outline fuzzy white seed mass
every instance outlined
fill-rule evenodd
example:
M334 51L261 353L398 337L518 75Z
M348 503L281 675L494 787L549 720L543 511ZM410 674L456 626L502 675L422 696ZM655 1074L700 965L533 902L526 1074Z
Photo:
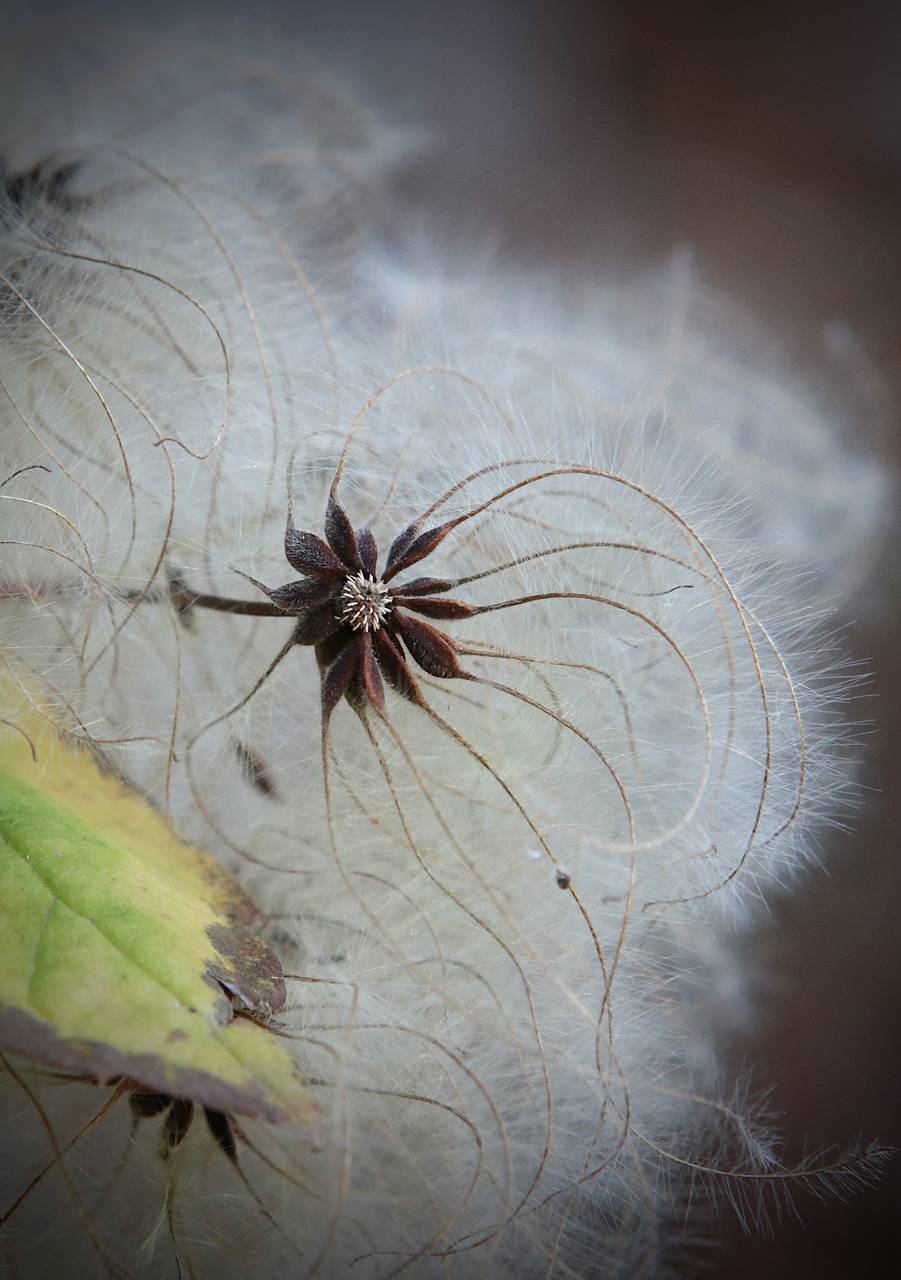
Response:
M666 1276L702 1229L709 1200L730 1195L755 1209L779 1163L738 1092L722 1084L706 1019L714 973L730 975L729 934L746 903L794 875L808 852L811 822L840 803L848 782L831 710L834 659L816 631L820 591L872 536L880 484L797 389L717 350L681 266L667 327L652 323L664 286L558 292L492 260L459 272L432 246L388 253L367 224L401 141L298 55L270 61L204 42L113 77L42 131L5 136L6 190L0 198L1 654L12 678L38 683L68 727L237 875L269 918L267 935L293 978L279 1027L321 1110L320 1142L246 1121L241 1178L200 1133L191 1133L165 1166L147 1129L114 1112L74 1148L69 1163L92 1229L55 1175L16 1211L5 1244L21 1275L105 1275L95 1236L130 1275L247 1276ZM356 646L394 636L406 676L386 649L372 648L386 700L382 711L357 665L322 730L322 687L336 653L292 640L296 616L251 616L203 606L203 597L256 603L299 576L285 558L285 519L324 538L329 492L378 548L378 565L346 576L329 634ZM10 1204L47 1157L45 1129L9 1081L2 1102L17 1124L4 1185ZM97 1086L40 1080L35 1082L61 1144L99 1107ZM449 526L426 554L394 577L387 571L392 545ZM793 559L815 564L804 596L793 582ZM426 577L443 585L427 596L402 589Z

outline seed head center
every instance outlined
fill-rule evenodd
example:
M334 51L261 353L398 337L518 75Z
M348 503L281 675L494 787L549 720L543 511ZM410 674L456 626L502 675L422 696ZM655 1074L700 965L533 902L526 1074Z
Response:
M389 612L391 605L389 590L382 581L361 571L356 574L348 577L338 599L341 619L356 631L375 631L379 629Z

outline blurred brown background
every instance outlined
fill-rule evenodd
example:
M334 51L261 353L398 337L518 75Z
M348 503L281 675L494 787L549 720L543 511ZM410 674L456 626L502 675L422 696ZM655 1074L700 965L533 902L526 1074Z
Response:
M483 3L342 5L339 13L302 5L295 18L306 39L324 45L396 120L423 122L435 131L430 157L407 182L408 194L440 229L497 230L503 247L527 260L589 261L617 271L662 262L677 245L689 244L703 278L749 309L799 362L833 319L849 322L884 380L885 449L893 466L899 461L898 393L901 388L901 5L857 3L554 4L547 0ZM772 1102L788 1139L787 1157L857 1135L901 1145L901 871L897 761L901 752L901 596L893 533L869 584L857 601L850 647L874 677L857 714L876 723L864 747L864 794L855 832L831 837L827 872L812 875L804 894L774 903L772 928L761 942L777 981L763 1002L759 1031L735 1054L773 1087ZM800 1218L779 1222L769 1240L744 1235L724 1211L726 1241L701 1274L739 1280L758 1276L833 1280L901 1274L901 1158L896 1156L877 1185L842 1201L798 1197Z

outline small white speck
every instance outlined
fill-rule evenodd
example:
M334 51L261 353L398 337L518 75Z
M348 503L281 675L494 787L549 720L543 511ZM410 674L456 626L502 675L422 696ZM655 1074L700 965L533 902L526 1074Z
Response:
M541 850L538 848L530 848L525 851L527 857L533 860L538 860L541 856Z

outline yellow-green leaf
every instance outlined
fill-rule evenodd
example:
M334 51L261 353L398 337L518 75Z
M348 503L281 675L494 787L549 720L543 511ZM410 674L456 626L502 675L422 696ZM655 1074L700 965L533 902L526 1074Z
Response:
M265 1028L266 1020L285 1003L284 979L278 960L254 930L262 921L252 902L204 850L182 844L163 816L98 765L90 753L65 741L48 718L18 691L0 683L0 1038L2 1047L64 1071L100 1080L123 1077L147 1089L194 1100L218 1111L254 1116L273 1123L313 1124L316 1113L284 1043Z

